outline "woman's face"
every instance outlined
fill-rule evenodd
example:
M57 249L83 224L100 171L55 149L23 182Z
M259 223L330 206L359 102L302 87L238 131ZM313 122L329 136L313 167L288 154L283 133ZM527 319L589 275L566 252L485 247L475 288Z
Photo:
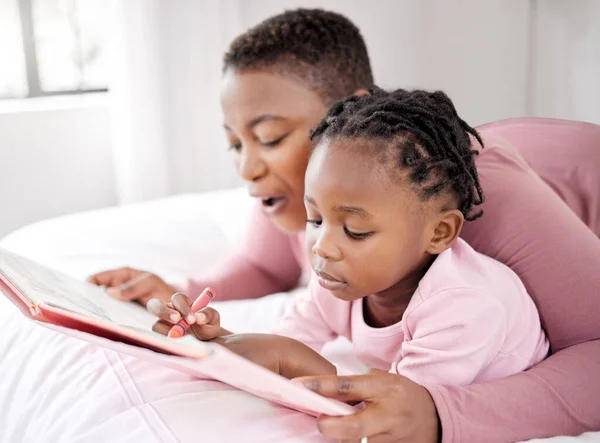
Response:
M309 132L326 115L327 107L320 96L296 80L261 71L239 72L228 68L224 75L222 84L221 101L224 117L224 125L229 144L235 155L235 163L238 173L247 184L250 195L260 200L262 209L280 229L286 232L295 232L305 229L306 216L304 202L304 176L310 154Z

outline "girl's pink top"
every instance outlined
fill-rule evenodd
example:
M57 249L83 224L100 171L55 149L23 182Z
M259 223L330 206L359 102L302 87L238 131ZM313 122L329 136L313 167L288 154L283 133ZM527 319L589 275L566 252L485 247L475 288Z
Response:
M294 299L289 310L274 333L299 340L319 352L325 344L340 336L347 338L353 345L354 352L365 365L405 376L420 384L451 384L462 385L499 379L521 372L542 361L548 355L548 342L542 330L537 309L517 275L507 266L476 251L463 240L459 239L452 247L438 256L420 281L400 321L382 328L374 328L365 322L364 299L359 299L351 302L339 299L312 279L307 293Z

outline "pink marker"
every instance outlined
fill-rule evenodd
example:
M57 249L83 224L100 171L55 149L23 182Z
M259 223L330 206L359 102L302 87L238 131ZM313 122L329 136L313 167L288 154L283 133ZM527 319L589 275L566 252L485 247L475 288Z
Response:
M210 302L214 298L215 290L209 287L204 290L199 297L195 300L191 306L192 313L195 313L205 308ZM168 337L175 338L179 338L183 336L189 328L190 324L182 317L179 322L170 329L168 333Z

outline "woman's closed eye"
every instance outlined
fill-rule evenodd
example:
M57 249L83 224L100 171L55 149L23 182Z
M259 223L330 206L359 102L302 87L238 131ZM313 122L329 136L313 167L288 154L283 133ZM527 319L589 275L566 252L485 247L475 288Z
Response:
M286 135L284 135L275 139L264 141L262 141L260 142L262 146L267 147L274 147L276 146L284 140L288 135L287 133Z
M279 137L275 139L264 141L259 141L260 145L266 147L275 147L281 143L289 134L286 134L286 135ZM238 152L240 151L242 146L241 142L231 142L229 143L229 147L228 149L233 151Z

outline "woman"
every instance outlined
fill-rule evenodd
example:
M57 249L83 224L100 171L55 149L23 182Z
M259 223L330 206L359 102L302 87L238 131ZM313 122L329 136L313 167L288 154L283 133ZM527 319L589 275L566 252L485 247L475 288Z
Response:
M585 207L566 199L580 218L535 174L522 155L527 157L529 137L520 138L524 145L510 139L511 125L509 121L503 131L495 129L489 138L484 127L481 133L487 143L477 161L481 182L491 204L484 205L485 216L464 230L463 236L474 248L511 266L521 276L537 305L555 355L529 371L501 381L467 387L420 386L399 376L377 373L349 380L342 378L308 380L306 385L325 395L371 402L364 412L348 418L321 419L320 430L331 437L348 439L379 436L382 441L512 441L556 434L573 434L600 427L596 411L600 409L600 341L600 328L589 313L600 311L600 277L600 241L579 219L599 221L586 215L598 211L600 183L586 182L594 199ZM250 194L259 200L242 251L205 277L192 280L185 291L193 294L209 284L227 299L257 297L294 288L304 271L311 272L303 252L304 206L304 174L309 154L308 133L325 114L331 103L353 93L363 93L374 84L366 48L358 29L343 16L318 10L294 10L269 19L235 39L225 57L222 97L226 133L234 153L237 169L248 185ZM598 129L592 125L580 126L561 121L544 126L547 154L569 170L585 167L592 171L600 161L598 148L583 166L563 146L573 142L574 135L598 139ZM111 287L118 298L143 302L155 297L167 300L175 290L155 275L127 288L120 287L143 271L123 269L96 274L91 281ZM552 168L537 172L547 180L557 177ZM565 183L551 183L555 189L570 189ZM590 226L598 234L599 226Z

